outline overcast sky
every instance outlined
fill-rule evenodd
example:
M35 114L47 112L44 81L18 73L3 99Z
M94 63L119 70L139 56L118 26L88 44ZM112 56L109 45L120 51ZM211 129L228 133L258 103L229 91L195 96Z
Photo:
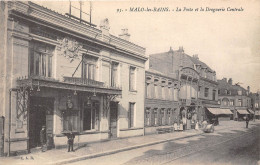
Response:
M216 1L194 0L190 1L186 0L174 1L156 1L130 1L104 2L100 1L92 2L92 22L99 26L101 19L108 18L110 22L110 33L117 36L121 31L122 28L128 28L131 35L130 41L146 48L146 55L154 53L165 52L169 50L171 45L172 49L177 49L182 45L186 53L190 55L198 54L200 60L208 64L212 69L216 71L218 80L224 77L233 78L234 83L240 82L243 87L250 86L253 93L260 89L260 0L234 1ZM63 14L69 12L69 1L63 1L55 2L51 1L37 1L37 3L52 9ZM146 8L161 7L166 7L175 11L165 12L129 12L130 7L142 7ZM225 11L219 12L206 11L202 12L194 12L195 8L201 8L218 8L225 9ZM193 11L187 12L176 12L176 7L183 9L184 7L189 8L193 8ZM243 8L242 12L233 12L227 11L227 7L234 8ZM84 1L83 11L89 12L89 2ZM116 9L127 9L127 11L118 13ZM75 7L79 2L73 2Z

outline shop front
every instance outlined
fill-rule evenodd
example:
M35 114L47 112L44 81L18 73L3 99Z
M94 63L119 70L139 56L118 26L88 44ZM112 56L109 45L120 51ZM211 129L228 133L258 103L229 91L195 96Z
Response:
M117 130L117 124L110 124L117 121L113 119L116 118L117 110L117 102L112 102L112 98L121 94L121 89L105 87L101 82L92 82L92 84L71 82L76 79L74 78L68 81L68 77L65 81L61 81L37 77L32 77L28 78L20 79L17 81L19 88L23 89L28 92L28 104L27 113L29 114L28 123L28 150L31 151L40 146L40 131L43 125L46 127L47 149L58 148L66 145L67 143L66 133L71 132L76 133L75 143L84 143L92 141L98 141L102 139L110 138L111 136L116 137L115 130ZM85 83L90 81L81 81ZM112 129L111 125L115 126Z

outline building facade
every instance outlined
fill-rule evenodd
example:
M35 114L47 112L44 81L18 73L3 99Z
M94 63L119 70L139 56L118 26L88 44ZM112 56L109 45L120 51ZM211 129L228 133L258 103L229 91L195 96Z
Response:
M255 93L250 93L249 95L251 99L251 106L252 110L248 110L250 111L252 116L253 116L253 119L260 119L260 107L259 109L260 101L260 93L259 91Z
M158 71L151 69L146 70L145 79L146 77L146 86L145 109L145 134L149 134L154 133L159 129L164 128L171 128L174 122L177 122L179 115L179 99L178 95L179 91L179 87L180 85L178 80L168 76Z
M227 78L223 78L222 80L218 80L218 93L219 97L218 101L220 105L222 108L226 108L231 110L233 114L232 113L231 119L236 120L241 120L245 115L249 115L249 114L248 110L251 109L251 98L249 97L250 93L250 89L249 86L247 90L242 87L238 84L233 84L232 78L231 77L228 81Z
M144 131L144 114L143 110L144 104L145 60L145 49L128 41L130 36L125 28L119 38L109 33L109 21L105 19L101 21L99 29L30 2L20 2L10 1L1 3L1 22L3 26L0 32L4 39L1 42L1 74L5 78L1 82L0 116L4 117L4 153L9 155L13 153L28 151L39 145L39 134L42 126L46 126L47 132L47 142L48 148L59 147L65 145L67 140L64 134L71 131L78 135L75 139L75 143L82 143L117 137L123 137L143 135Z
M177 79L180 85L179 88L178 98L179 102L179 116L183 123L187 125L187 129L190 129L191 126L194 126L196 121L201 121L205 120L209 118L204 108L220 108L217 102L218 98L217 87L216 72L209 67L204 63L200 61L197 55L191 56L184 53L184 48L180 46L178 50L172 50L172 48L167 52L149 55L149 67L155 70L163 73Z

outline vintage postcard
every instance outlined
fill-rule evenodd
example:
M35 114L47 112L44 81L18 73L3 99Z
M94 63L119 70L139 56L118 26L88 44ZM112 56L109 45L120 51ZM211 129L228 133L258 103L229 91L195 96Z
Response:
M108 1L2 1L0 3L0 112L0 164L91 164L96 165L169 164L201 164L256 165L260 163L260 95L260 0L254 0L198 0Z

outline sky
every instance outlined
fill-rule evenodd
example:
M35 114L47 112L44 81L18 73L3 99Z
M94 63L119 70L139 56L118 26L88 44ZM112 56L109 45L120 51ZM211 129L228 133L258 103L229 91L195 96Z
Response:
M99 27L100 21L105 18L109 18L110 28L110 33L117 36L121 33L121 29L127 28L131 36L130 41L141 46L146 48L146 55L169 51L171 46L175 51L179 46L183 46L185 53L191 55L198 54L200 60L204 62L211 68L216 71L218 79L227 78L232 78L234 83L239 83L244 87L250 86L252 93L260 89L260 0L249 0L245 1L237 0L170 0L136 1L92 1L92 22ZM69 1L33 1L39 4L63 14L69 12ZM155 8L166 7L171 11L165 12L130 12L130 8ZM89 1L83 1L83 11L89 14ZM225 9L225 11L206 11L206 8L215 9ZM243 9L243 11L227 11L227 8L232 8ZM75 9L71 10L74 15L80 16ZM71 3L75 6L79 6L77 0ZM183 8L192 8L192 11L184 11ZM87 15L83 14L83 18L89 21ZM177 7L183 11L176 12ZM117 12L119 9L123 9L123 12ZM199 7L199 11L194 10ZM205 11L200 11L201 7Z

